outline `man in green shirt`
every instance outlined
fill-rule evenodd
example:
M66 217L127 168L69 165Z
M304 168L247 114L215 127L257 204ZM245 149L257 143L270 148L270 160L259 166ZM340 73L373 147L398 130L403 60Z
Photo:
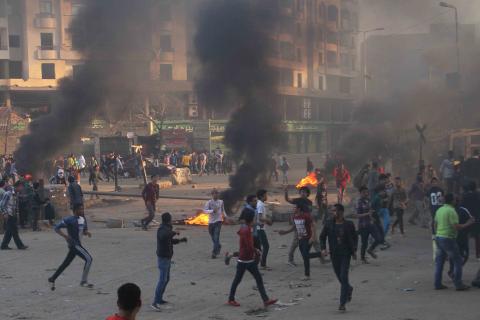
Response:
M437 290L448 289L445 285L442 284L442 279L443 267L447 256L454 262L454 276L453 280L457 291L463 291L469 289L462 281L462 273L463 261L456 240L457 232L472 225L475 221L471 219L464 224L459 224L459 220L458 215L455 209L455 199L454 195L450 193L445 196L445 205L438 209L435 215L435 228L436 232L435 237L437 248L435 260L435 289Z

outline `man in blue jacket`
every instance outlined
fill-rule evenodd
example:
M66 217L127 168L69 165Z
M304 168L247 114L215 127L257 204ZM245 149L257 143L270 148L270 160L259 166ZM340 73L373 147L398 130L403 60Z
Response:
M85 235L91 237L89 230L88 232L87 222L81 210L74 210L74 215L65 218L54 227L55 232L64 238L67 242L69 251L65 259L53 275L48 280L51 286L51 290L55 290L55 281L62 272L69 266L76 256L78 256L85 261L82 277L80 284L83 287L93 288L92 284L88 283L88 275L93 259L87 250L82 246L81 241L82 236ZM66 235L62 230L63 228L67 229Z

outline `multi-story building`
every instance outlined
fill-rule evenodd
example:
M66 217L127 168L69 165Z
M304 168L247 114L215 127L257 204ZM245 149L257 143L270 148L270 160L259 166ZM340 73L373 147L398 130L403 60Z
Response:
M278 80L278 107L283 115L284 127L288 135L288 152L325 152L332 151L345 125L349 123L355 95L352 79L357 75L355 31L358 27L358 0L278 0L279 22L270 34L272 50L268 61L276 72ZM70 22L82 7L82 0L0 0L0 91L4 104L28 113L47 112L58 87L58 79L73 75L82 62L81 57L75 50L75 41L68 32ZM152 38L154 57L150 63L150 77L145 83L145 111L161 121L163 129L184 129L191 135L194 128L207 130L213 143L221 142L227 120L224 116L207 112L206 106L198 106L195 98L193 81L196 68L193 42L195 5L200 2L192 0L164 0L159 3L157 23ZM147 135L157 128L148 120L130 121L123 128L113 127L101 121L96 121L89 135L135 132L139 135ZM131 119L139 119L133 115Z

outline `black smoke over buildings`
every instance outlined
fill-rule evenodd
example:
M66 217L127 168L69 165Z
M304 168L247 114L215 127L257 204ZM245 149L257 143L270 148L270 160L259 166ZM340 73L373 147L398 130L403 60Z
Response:
M111 119L118 118L133 102L140 86L144 80L148 78L148 63L151 53L151 22L158 1L150 0L86 0L85 6L72 22L70 29L72 39L85 62L74 77L61 80L59 87L59 96L52 108L51 113L32 122L29 135L22 137L19 148L15 154L18 169L20 173L30 172L37 173L41 170L44 162L78 139L94 117L99 115Z
M200 104L212 110L231 111L231 118L226 128L225 142L232 152L238 168L236 174L230 177L230 188L222 196L228 209L259 185L259 180L268 168L271 154L279 146L281 139L280 127L281 119L272 107L274 94L273 88L275 79L266 62L267 54L270 48L267 33L272 27L275 20L275 3L269 0L259 1L231 0L209 0L200 11L195 40L196 53L201 66L201 71L196 82L196 89Z

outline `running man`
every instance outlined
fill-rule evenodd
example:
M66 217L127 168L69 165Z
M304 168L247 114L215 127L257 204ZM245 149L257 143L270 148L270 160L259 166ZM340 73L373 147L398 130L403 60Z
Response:
M52 277L48 278L51 288L51 290L55 290L55 281L71 263L77 255L86 262L85 263L80 284L83 287L93 288L93 284L88 283L88 275L93 259L87 250L82 246L81 241L82 236L85 235L91 238L91 234L88 230L87 222L81 210L75 210L73 216L66 217L54 227L55 232L65 239L68 245L68 253L65 259L53 275ZM67 235L62 231L63 227L67 229Z
M340 303L339 310L344 311L346 310L345 305L352 300L353 287L349 284L349 273L351 257L355 260L357 259L358 236L353 222L344 219L344 206L340 204L335 204L333 211L333 219L328 221L321 232L320 241L322 252L325 257L328 253L326 247L327 238L328 238L329 250L333 267L337 278L341 285Z
M143 218L141 221L141 226L144 231L148 231L148 225L151 223L155 216L156 208L156 202L159 197L159 187L157 182L158 178L155 174L151 178L151 182L146 185L142 191L142 197L145 203L146 208L148 213L147 217Z
M227 217L224 206L223 200L219 199L220 194L217 189L213 189L211 194L213 198L206 203L203 211L209 215L208 230L212 240L213 246L211 258L214 259L219 255L221 251L220 236L221 229L223 222Z
M345 167L343 163L337 166L334 170L333 175L335 177L336 181L337 191L337 195L338 203L342 204L343 203L343 199L347 185L351 180L351 177L349 172Z
M239 307L240 305L235 299L236 290L243 278L245 271L249 271L255 279L258 290L262 298L265 308L276 303L278 299L270 299L267 294L264 285L263 280L256 261L260 254L254 247L254 241L252 231L252 226L255 214L252 210L242 212L242 224L239 231L237 233L240 239L240 248L238 256L237 271L231 287L228 303L230 306ZM246 199L256 200L256 195L250 195Z
M372 222L372 212L370 204L369 192L368 188L364 186L360 188L360 197L358 200L356 210L356 216L359 220L358 227L358 231L361 238L361 259L363 264L368 264L365 254L368 252L372 258L376 259L377 257L374 251L377 246L381 243L376 229ZM373 237L374 241L371 245L367 251L369 235Z

